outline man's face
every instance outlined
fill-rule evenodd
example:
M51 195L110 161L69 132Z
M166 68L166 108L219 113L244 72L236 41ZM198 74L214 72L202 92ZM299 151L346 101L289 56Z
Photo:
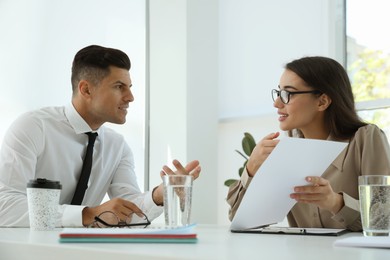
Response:
M130 102L134 101L134 97L131 91L132 82L131 81L129 71L119 68L111 66L109 75L107 76L96 86L91 86L91 98L88 104L89 123L92 129L96 129L106 122L109 122L117 124L124 124L126 121L127 109Z

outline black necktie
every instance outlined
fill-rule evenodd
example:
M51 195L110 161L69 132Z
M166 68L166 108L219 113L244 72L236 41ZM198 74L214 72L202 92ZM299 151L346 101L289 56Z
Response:
M71 204L74 205L81 205L81 203L84 197L85 192L88 187L88 182L91 170L92 165L92 161L93 149L96 138L98 134L96 133L88 132L87 134L89 138L86 154L85 155L81 173Z

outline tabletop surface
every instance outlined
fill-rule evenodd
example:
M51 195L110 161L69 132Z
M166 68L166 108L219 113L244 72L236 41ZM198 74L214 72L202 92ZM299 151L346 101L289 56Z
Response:
M90 259L99 260L116 259L205 259L297 259L301 260L308 259L325 260L336 259L390 259L390 249L346 247L336 247L332 245L336 239L354 236L362 236L362 233L349 233L339 237L321 236L265 234L247 234L231 233L227 226L199 225L195 228L198 235L198 242L194 244L123 243L73 243L59 244L59 234L62 229L51 231L31 231L27 228L0 228L0 260L17 259L39 260L50 259L79 259L86 256Z

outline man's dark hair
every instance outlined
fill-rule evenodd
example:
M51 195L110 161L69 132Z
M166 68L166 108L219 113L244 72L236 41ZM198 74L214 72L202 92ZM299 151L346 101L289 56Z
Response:
M117 49L109 48L104 47L96 45L91 45L84 48L77 52L73 61L72 67L72 71L71 80L73 92L74 94L76 92L79 82L84 79L89 81L93 83L94 85L98 85L100 81L110 73L110 66L112 66L128 70L131 68L131 63L129 57L122 51Z

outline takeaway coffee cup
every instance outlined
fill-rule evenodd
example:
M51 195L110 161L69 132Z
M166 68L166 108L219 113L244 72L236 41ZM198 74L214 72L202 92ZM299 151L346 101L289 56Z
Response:
M29 216L30 226L31 230L41 231L42 230L51 230L55 228L56 216L58 209L61 190L61 185L59 181L53 181L42 178L39 178L35 180L30 180L27 185L27 195Z

